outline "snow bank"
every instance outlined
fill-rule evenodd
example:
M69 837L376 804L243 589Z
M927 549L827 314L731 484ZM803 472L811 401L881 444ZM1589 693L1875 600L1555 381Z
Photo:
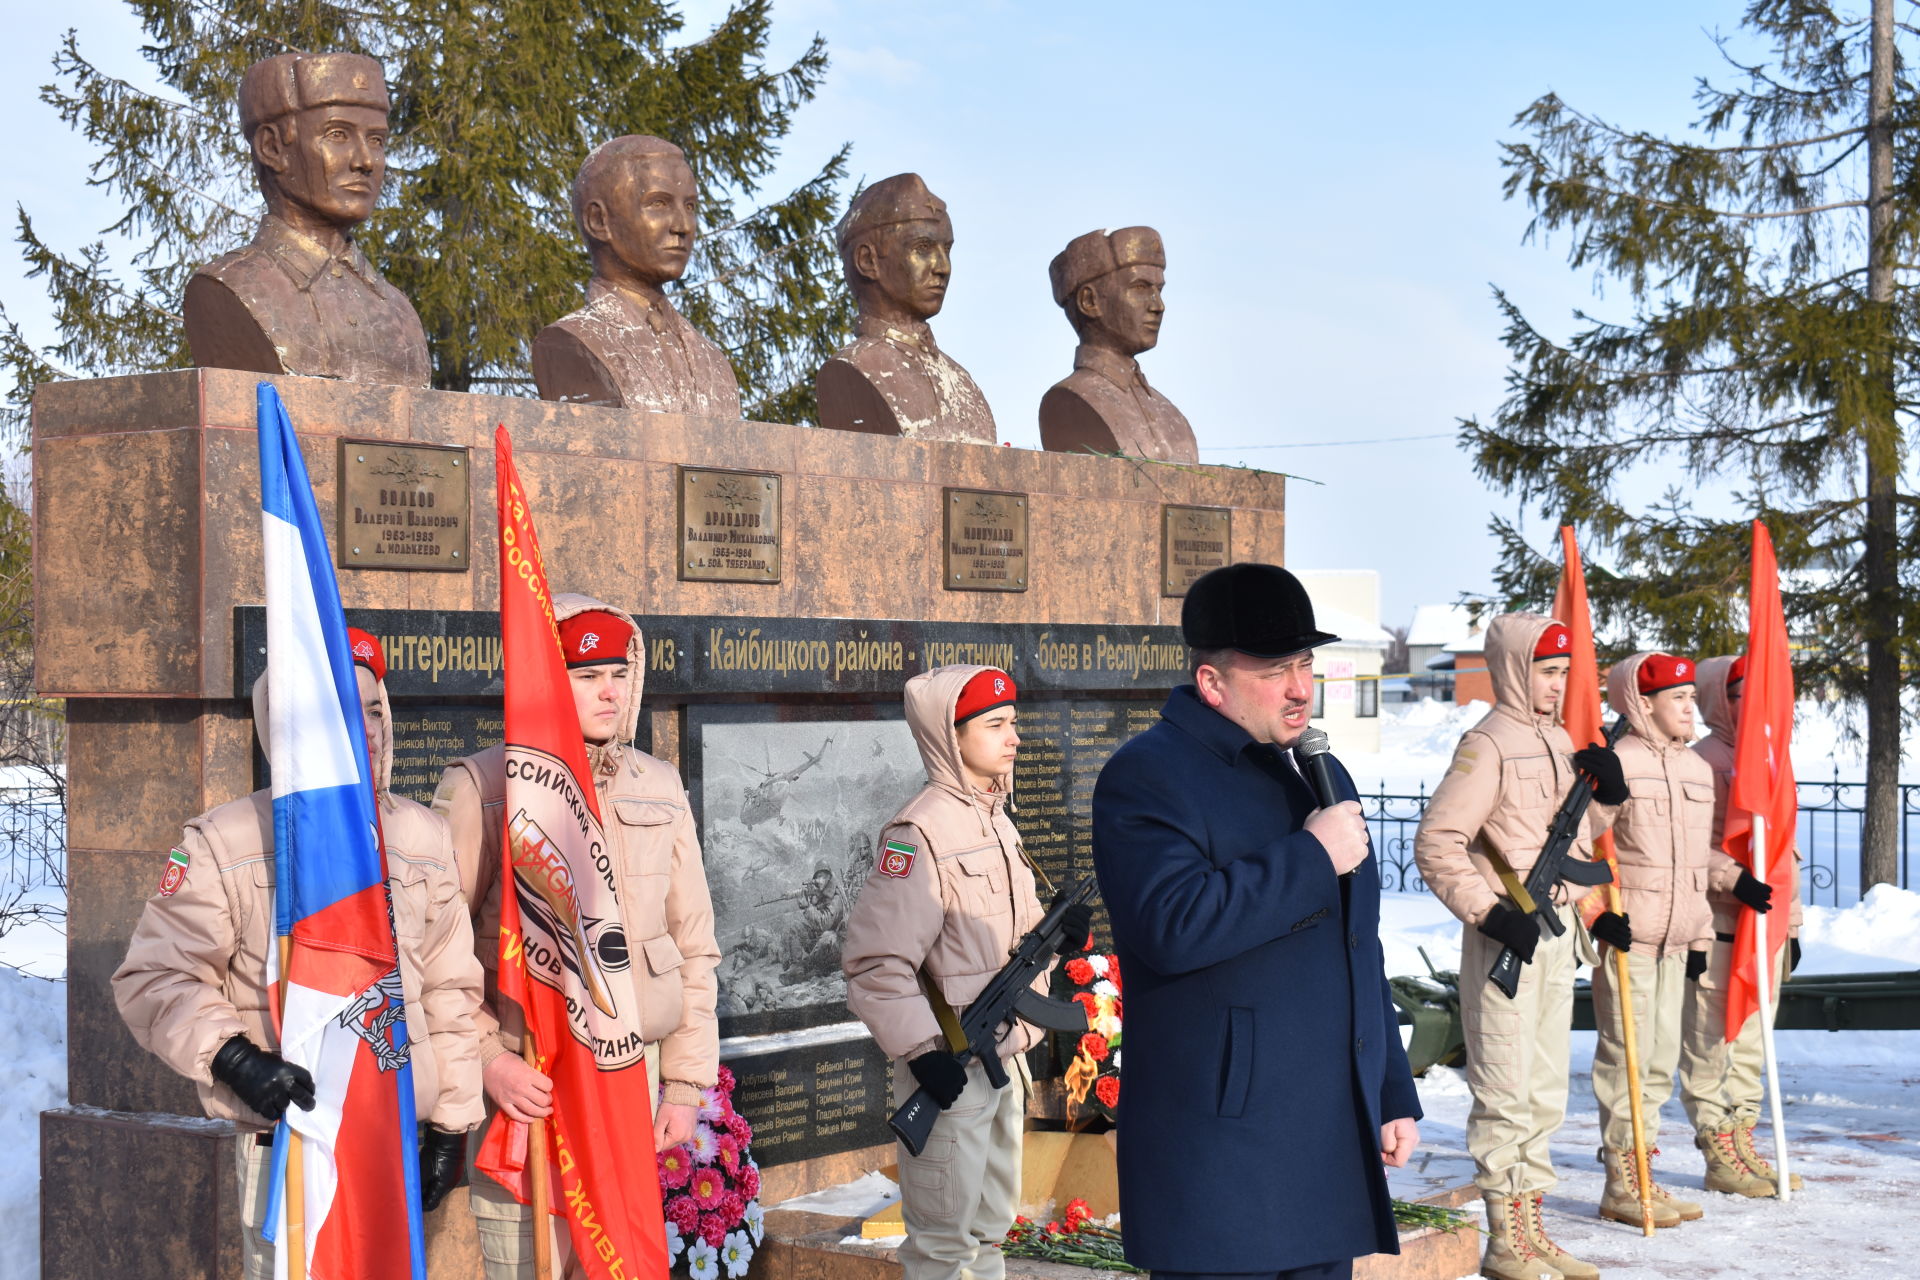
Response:
M31 1280L39 1275L39 1112L66 1104L66 991L64 981L37 977L0 967L0 1025L10 1029L8 1087L0 1093L0 1151L14 1153L11 1159L0 1162L0 1237L11 1242L0 1253L0 1280Z
M1877 885L1861 901L1844 910L1815 906L1805 908L1801 937L1803 961L1796 973L1807 974L1887 970L1920 967L1920 893L1888 885Z

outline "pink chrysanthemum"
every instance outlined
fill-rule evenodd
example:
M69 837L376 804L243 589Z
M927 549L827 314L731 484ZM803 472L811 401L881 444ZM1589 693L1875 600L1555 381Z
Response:
M687 1186L693 1165L685 1146L678 1146L659 1154L657 1160L661 1185L668 1189L677 1189Z
M727 1189L726 1180L722 1172L715 1168L703 1166L694 1170L689 1181L687 1194L701 1210L712 1210L719 1204Z

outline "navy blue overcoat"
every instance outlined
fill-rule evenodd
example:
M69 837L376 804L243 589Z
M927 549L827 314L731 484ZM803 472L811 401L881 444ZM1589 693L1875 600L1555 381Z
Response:
M1256 741L1185 686L1173 691L1156 726L1118 748L1098 779L1092 802L1094 860L1121 968L1125 1017L1117 1137L1122 1230L1130 1263L1151 1270L1270 1272L1398 1249L1379 1147L1381 1124L1421 1113L1384 974L1378 934L1380 883L1376 859L1369 857L1343 886L1320 843L1302 828L1316 801L1286 753ZM1344 770L1334 769L1346 797L1356 794Z

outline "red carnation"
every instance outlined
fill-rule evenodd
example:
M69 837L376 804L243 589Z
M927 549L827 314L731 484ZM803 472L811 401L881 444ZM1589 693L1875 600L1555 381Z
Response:
M1104 1105L1110 1108L1116 1107L1120 1090L1120 1079L1114 1075L1107 1075L1099 1078L1095 1083L1094 1090L1097 1099Z
M1122 984L1120 968L1117 957L1111 955L1108 959L1108 971L1106 975L1107 980L1111 982L1118 993L1122 988Z
M718 1213L707 1213L701 1215L699 1223L699 1235L708 1244L717 1250L723 1246L729 1227Z
M1109 1047L1106 1039L1095 1032L1088 1032L1081 1037L1079 1044L1080 1051L1096 1062L1105 1061L1109 1055Z
M665 1217L673 1223L683 1236L691 1236L698 1226L699 1216L698 1208L687 1195L679 1195L671 1198L664 1207Z
M1083 958L1077 958L1068 961L1065 966L1065 972L1069 980L1078 985L1084 986L1090 984L1094 981L1095 975L1089 962Z
M745 1200L738 1191L729 1191L723 1198L718 1214L730 1226L736 1226L743 1220L746 1204Z
M727 1116L724 1122L727 1129L743 1148L751 1141L753 1131L748 1121L736 1112Z
M716 1088L723 1095L731 1096L736 1084L736 1079L733 1072L726 1065L720 1065L718 1072Z
M736 1173L735 1178L736 1189L747 1201L756 1198L760 1189L760 1175L756 1164L748 1160Z
M1083 1007L1090 1022L1098 1015L1097 997L1088 992L1078 992L1072 995L1071 1000Z
M1076 1198L1068 1202L1065 1211L1065 1223L1068 1231L1078 1231L1091 1217L1090 1208L1084 1199Z

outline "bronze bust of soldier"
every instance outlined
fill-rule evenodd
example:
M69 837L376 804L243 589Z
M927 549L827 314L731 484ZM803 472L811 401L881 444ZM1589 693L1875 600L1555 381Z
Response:
M603 143L582 164L572 187L572 213L594 263L585 306L542 329L531 351L533 372L541 399L738 419L742 413L737 380L726 354L685 319L665 296L664 286L685 274L697 235L698 188L682 149L659 138L632 134Z
M1038 410L1043 447L1049 450L1114 452L1165 461L1198 462L1197 446L1191 426L1177 408L1147 383L1135 357L1157 344L1162 316L1165 258L1159 233L1148 227L1127 227L1111 233L1096 231L1075 238L1048 266L1053 295L1079 336L1074 372L1047 391Z
M431 372L423 326L409 301L379 274L352 241L350 229L370 217L384 180L389 100L380 63L361 54L280 54L250 66L240 85L240 116L268 211L250 245L200 268L189 280L182 303L187 339L195 366L326 377L358 382L425 387Z
M838 240L847 279L858 303L857 340L836 353L815 376L821 426L920 439L992 445L998 441L995 423L984 397L967 372L937 347L927 321L942 309L950 275L953 234L945 203L931 193L917 174L900 174L871 185L854 200L838 229Z

